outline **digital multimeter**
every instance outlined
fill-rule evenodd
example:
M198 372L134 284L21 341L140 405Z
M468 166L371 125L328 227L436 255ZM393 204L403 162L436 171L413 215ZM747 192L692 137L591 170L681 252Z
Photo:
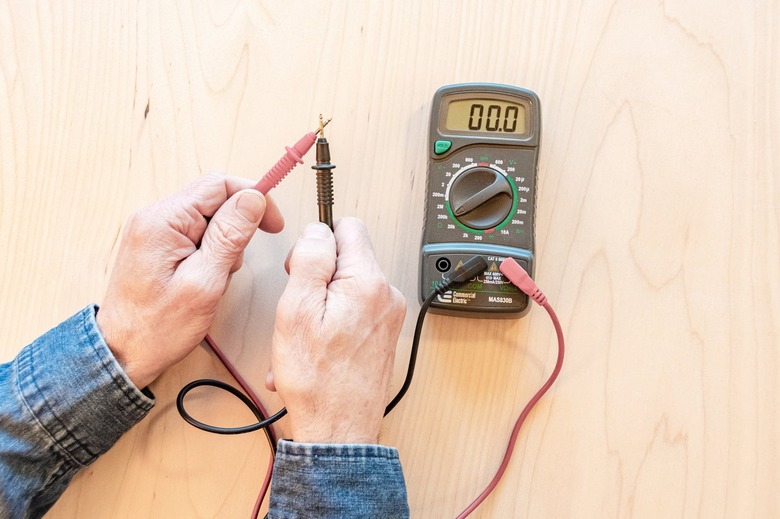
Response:
M430 124L425 216L421 253L420 280L420 297L423 301L453 268L475 255L481 255L487 260L488 268L484 273L462 286L436 297L431 305L432 312L469 317L520 317L529 310L529 298L507 280L497 267L505 257L513 257L532 277L534 265L534 218L541 121L539 97L531 91L511 86L477 83L443 86L433 96Z

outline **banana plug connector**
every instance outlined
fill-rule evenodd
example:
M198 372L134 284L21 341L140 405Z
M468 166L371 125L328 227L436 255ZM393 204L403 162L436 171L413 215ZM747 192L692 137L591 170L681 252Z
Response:
M311 167L316 171L317 191L317 200L319 212L319 221L326 224L333 230L333 218L332 214L333 198L333 188L332 171L336 166L331 163L329 144L327 140L324 136L320 136L317 140L316 145L316 164Z

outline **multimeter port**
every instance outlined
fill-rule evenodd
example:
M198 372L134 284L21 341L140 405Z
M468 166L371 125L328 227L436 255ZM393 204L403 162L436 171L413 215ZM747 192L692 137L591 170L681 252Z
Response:
M532 277L534 268L534 231L537 173L541 129L540 100L533 92L513 86L478 83L444 86L433 97L430 122L425 217L421 249L420 280L420 302L439 285L449 271L474 255L482 256L488 262L488 269L468 283L439 296L431 304L431 312L466 317L520 317L529 310L528 298L514 287L497 267L504 258L513 257Z
M451 267L451 263L450 260L444 257L440 257L442 258L437 259L435 265L437 270L442 273L446 273L450 271Z

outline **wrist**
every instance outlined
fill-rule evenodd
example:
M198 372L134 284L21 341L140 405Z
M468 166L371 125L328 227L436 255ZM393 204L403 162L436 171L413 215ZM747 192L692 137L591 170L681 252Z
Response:
M377 444L381 424L357 424L348 417L338 424L330 423L318 423L314 422L292 427L292 437L294 441L301 443L334 444Z
M116 321L112 317L112 312L108 309L98 307L96 311L96 322L103 339L119 365L128 377L138 389L143 389L156 379L159 373L154 373L134 352L140 351L134 344L138 341L131 327L122 327L115 325Z

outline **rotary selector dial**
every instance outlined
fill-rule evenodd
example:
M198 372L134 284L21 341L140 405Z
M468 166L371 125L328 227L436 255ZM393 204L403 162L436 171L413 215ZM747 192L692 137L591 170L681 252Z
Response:
M507 218L512 210L514 201L514 194L512 186L503 172L491 166L474 165L461 169L454 177L448 188L448 203L453 215L460 223L469 228L477 230L486 230L495 228Z

